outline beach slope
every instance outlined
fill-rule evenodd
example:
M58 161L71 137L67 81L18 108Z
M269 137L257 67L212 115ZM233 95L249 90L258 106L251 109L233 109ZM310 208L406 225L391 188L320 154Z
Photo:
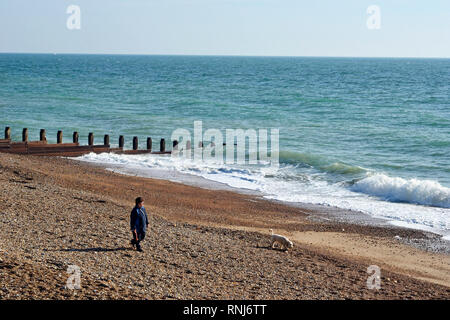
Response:
M68 159L24 156L0 154L0 299L280 299L450 299L450 259L448 254L427 252L398 241L395 237L412 240L430 238L428 233L405 229L356 225L334 222L317 222L308 218L315 213L308 209L292 207L251 196L226 191L208 190L166 181L121 175L104 169ZM134 252L130 247L129 216L136 196L144 196L146 209L150 214L150 228L143 245L144 253ZM289 236L294 242L294 248L288 252L269 249L269 228ZM73 290L65 288L70 264L78 266L81 272L81 289ZM372 264L381 268L381 289L367 288L367 269Z

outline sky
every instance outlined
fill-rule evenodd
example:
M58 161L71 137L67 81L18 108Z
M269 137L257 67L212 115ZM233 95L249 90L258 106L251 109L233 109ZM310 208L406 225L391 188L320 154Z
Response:
M435 57L450 58L450 0L444 0L285 0L58 0L0 0L0 52L41 53L139 54L231 55L268 56L333 56L356 57ZM69 29L66 22L71 16L66 10L71 4L80 7L80 29ZM368 19L373 22L376 17L366 11L372 4L379 8L379 29L369 29L367 23Z

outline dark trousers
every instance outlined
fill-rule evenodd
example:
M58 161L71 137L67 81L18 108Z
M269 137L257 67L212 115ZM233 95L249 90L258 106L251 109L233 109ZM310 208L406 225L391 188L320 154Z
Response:
M145 237L145 232L136 232L136 233L132 231L132 241L131 239L132 244L136 245L136 249L141 249L140 243ZM137 233L137 238L136 236Z

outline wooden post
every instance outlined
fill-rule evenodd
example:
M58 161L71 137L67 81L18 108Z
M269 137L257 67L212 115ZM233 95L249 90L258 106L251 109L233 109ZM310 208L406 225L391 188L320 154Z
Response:
M153 138L149 137L147 139L147 150L150 150L151 152L152 148L152 139Z
M133 138L133 150L138 150L138 137L136 136L134 137Z
M62 143L63 134L61 130L57 132L57 143L60 144Z
M93 133L89 133L88 138L88 144L89 146L93 146L94 144L94 137Z
M186 150L190 150L191 148L191 142L189 139L186 143Z
M48 140L46 138L46 131L45 129L41 129L40 132L40 141L44 141Z
M23 142L27 142L28 140L28 129L26 128L24 128L22 134L22 140Z
M179 141L175 140L173 142L173 150L178 150L178 142Z
M160 141L160 152L165 152L165 140L163 137Z
M119 148L123 148L124 146L124 137L122 134L119 138Z
M78 143L79 139L79 137L78 132L74 132L73 135L73 143Z
M110 142L109 135L104 135L104 144L105 146L109 146L110 144Z
M10 140L11 138L11 131L10 127L6 127L5 130L5 139Z

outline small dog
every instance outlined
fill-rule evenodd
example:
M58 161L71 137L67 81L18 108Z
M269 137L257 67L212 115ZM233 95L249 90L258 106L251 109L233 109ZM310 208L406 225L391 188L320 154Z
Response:
M275 234L274 234L272 229L268 230L271 232L271 246L272 250L274 248L274 244L276 243L280 244L282 250L288 250L288 248L292 248L293 247L293 243L286 237L281 235Z

